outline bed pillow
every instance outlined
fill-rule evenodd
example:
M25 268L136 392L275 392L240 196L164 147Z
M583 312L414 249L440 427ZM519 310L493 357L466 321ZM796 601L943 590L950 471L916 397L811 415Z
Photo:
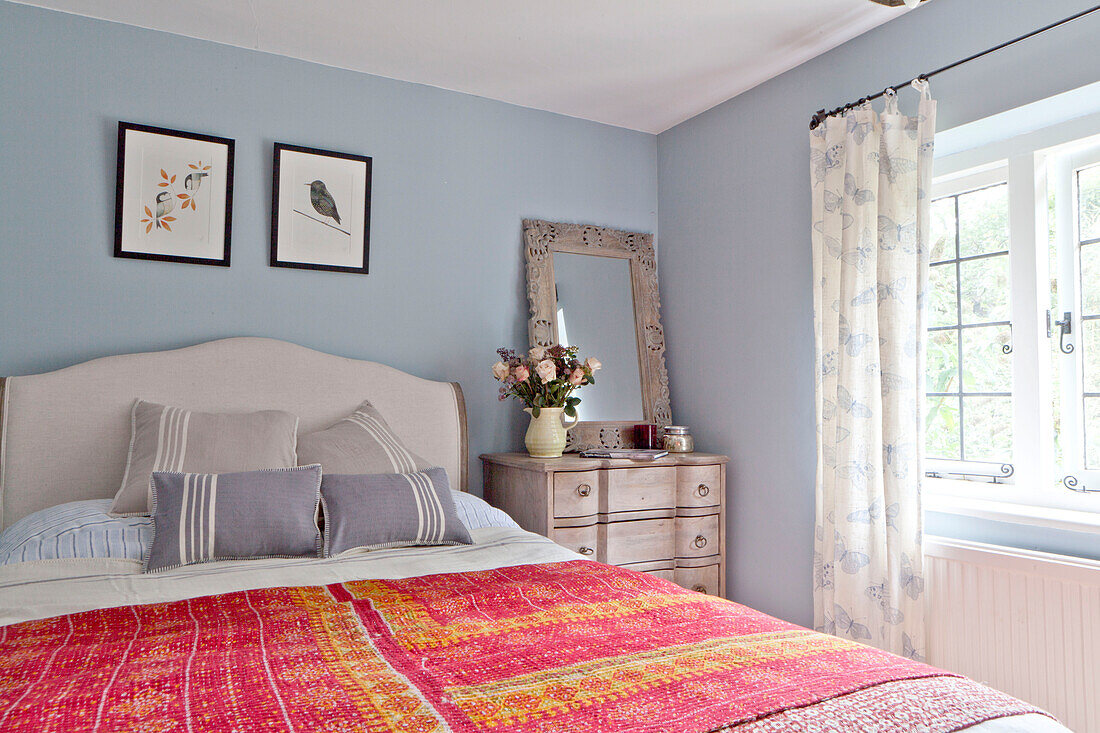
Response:
M446 545L473 544L466 526L458 519L445 470L436 466L426 471L414 473L351 475L327 474L323 477L321 491L325 523L324 555L330 557L355 548L371 549L421 545Z
M152 536L152 519L147 517L114 517L109 514L111 499L98 499L69 502L35 512L18 520L0 534L0 565L30 561L64 559L123 559L141 561Z
M378 411L369 401L365 400L352 414L324 430L301 436L298 442L298 461L300 465L319 463L326 474L362 474L407 473L426 470L432 465L408 449L392 430Z
M296 437L298 418L290 413L275 410L236 414L203 413L137 400L132 409L131 439L123 481L114 499L111 513L122 516L151 513L152 506L149 489L153 471L221 473L297 466Z
M321 477L320 465L233 473L207 474L154 471L152 478L154 536L143 567L145 572L161 571L185 565L216 560L237 560L276 557L320 556L322 546L318 523Z
M468 530L490 527L503 527L520 529L519 525L506 513L500 509L492 506L479 497L451 489L451 495L455 505L457 516Z

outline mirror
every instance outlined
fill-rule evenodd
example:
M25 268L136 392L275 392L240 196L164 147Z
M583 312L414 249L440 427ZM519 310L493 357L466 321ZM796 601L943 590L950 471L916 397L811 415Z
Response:
M594 356L604 364L595 384L580 391L579 424L569 434L568 451L600 447L634 447L633 425L644 422L666 425L672 423L663 331L659 318L659 301L652 235L593 226L524 220L524 232L528 298L530 305L529 331L531 346L578 345L582 357Z
M578 393L582 400L577 409L579 419L585 421L643 420L642 390L629 259L559 252L552 254L556 301L555 338L559 344L580 346L582 356L593 355L603 363L595 385Z

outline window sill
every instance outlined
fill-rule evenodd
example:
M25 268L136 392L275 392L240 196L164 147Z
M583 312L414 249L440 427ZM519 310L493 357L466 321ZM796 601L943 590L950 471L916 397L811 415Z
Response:
M986 499L971 498L925 493L922 501L924 510L1001 522L1051 528L1064 531L1069 531L1100 535L1100 513L994 501Z

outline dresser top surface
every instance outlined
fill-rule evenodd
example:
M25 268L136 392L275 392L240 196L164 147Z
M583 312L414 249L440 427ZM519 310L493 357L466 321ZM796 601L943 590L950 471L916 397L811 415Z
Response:
M654 460L583 458L576 454L567 454L559 458L536 458L525 453L503 453L481 454L480 459L485 463L509 466L526 470L546 472L583 471L600 469L706 465L724 464L730 459L726 456L699 452L689 453L670 453L665 457Z

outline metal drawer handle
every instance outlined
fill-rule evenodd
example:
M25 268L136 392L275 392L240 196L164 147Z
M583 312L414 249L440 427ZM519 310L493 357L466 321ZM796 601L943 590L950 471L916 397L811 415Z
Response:
M695 538L693 543L696 548L702 548L706 546L708 541L706 537L700 535Z
M693 591L701 593L706 593L707 589L703 584L697 584L692 587Z
M577 489L578 494L582 497L588 497L591 493L591 486L588 484L580 484Z
M579 554L586 555L591 555L595 552L592 548L583 546L578 549Z
M705 497L710 494L710 488L705 484L700 483L697 489L698 496Z

